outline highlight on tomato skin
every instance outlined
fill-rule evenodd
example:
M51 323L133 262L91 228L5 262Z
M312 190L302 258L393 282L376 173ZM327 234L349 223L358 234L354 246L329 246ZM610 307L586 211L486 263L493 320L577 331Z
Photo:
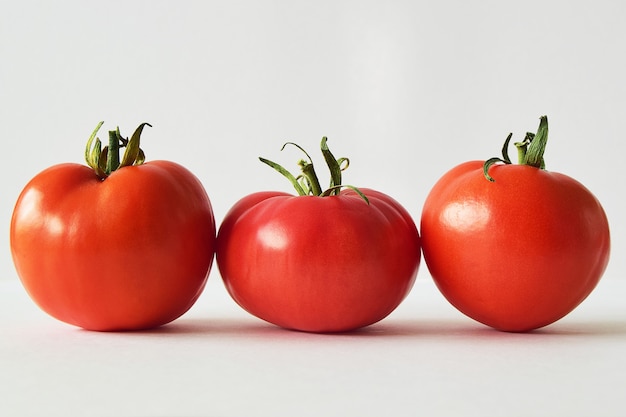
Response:
M215 248L216 228L212 207L206 191L199 180L185 167L170 161L145 161L145 156L139 145L141 130L149 124L141 124L130 139L122 138L119 129L109 132L109 145L103 148L97 134L101 122L90 138L85 152L88 166L71 163L55 165L40 172L25 186L16 203L11 220L10 236L12 256L17 273L28 294L41 309L58 320L90 330L101 331L143 330L164 325L183 315L195 302L203 291L212 265ZM122 158L117 155L119 148L126 148Z
M512 164L506 150L512 135L505 141L502 158L492 158L485 161L470 161L456 166L441 177L432 188L423 206L420 227L424 259L431 276L444 297L461 312L479 322L502 331L525 332L549 325L566 316L588 297L600 280L609 262L610 250L610 235L608 219L599 201L585 186L569 176L546 170L543 156L548 136L547 117L543 116L537 134L527 133L524 141L515 144L518 149L519 164Z
M347 158L335 158L327 147L327 138L322 138L321 149L331 174L329 189L324 190L321 186L310 157L302 148L290 142L286 144L298 147L307 157L299 162L302 175L294 176L281 166L264 158L260 160L275 169L290 181L299 195L276 192L257 192L244 197L236 203L226 215L218 232L216 261L226 288L235 302L252 315L286 329L310 332L329 333L352 331L375 323L387 317L405 298L413 287L421 259L420 238L416 225L407 211L396 201L382 192L342 184L342 172L349 164Z

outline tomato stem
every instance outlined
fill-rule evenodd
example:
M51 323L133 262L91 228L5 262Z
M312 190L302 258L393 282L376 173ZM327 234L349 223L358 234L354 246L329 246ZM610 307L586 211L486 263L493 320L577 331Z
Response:
M302 175L309 187L311 195L321 195L323 191L320 184L312 162L309 163L304 160L300 160L298 164L301 168Z
M524 141L515 143L518 153L518 164L532 166L541 169L545 169L544 154L547 142L548 134L548 120L546 115L540 117L540 123L536 134L527 131ZM508 149L510 141L512 137L512 133L510 133L505 140L502 150L502 158L496 157L486 160L483 166L483 173L486 179L492 182L496 182L488 173L490 167L497 163L512 164L508 154Z
M300 146L292 142L285 143L281 149L281 152L288 145L294 146L301 150L306 156L308 160L301 159L298 163L302 174L297 177L292 174L286 169L280 165L267 159L259 157L260 161L268 165L287 178L294 187L300 196L311 195L324 197L339 194L341 188L349 188L355 191L365 202L369 204L367 197L356 187L349 185L342 185L342 171L348 168L350 161L346 158L342 158L336 159L330 151L327 145L327 137L323 137L320 147L325 160L329 168L331 177L329 189L324 190L321 188L317 174L316 174L313 162L309 154Z
M531 132L527 132L527 135L524 141L520 142L516 142L514 145L516 146L518 154L518 164L522 164L526 157L527 149L529 141L529 140L533 140L531 135L535 136Z
M126 166L139 165L145 162L145 154L139 145L141 132L146 125L151 126L149 123L142 123L134 132L130 140L122 137L118 128L113 131L109 131L109 144L102 149L102 144L97 134L104 122L99 122L89 138L86 146L85 155L86 162L94 171L99 178L104 179L109 176L112 172ZM119 152L120 148L126 148L121 162Z
M330 171L331 176L330 189L334 189L332 194L336 195L340 192L340 188L342 180L342 172L339 161L336 159L329 149L327 145L327 137L323 136L321 143L321 150Z
M107 160L106 174L109 175L119 167L119 155L120 139L119 129L113 131L109 131L109 140Z

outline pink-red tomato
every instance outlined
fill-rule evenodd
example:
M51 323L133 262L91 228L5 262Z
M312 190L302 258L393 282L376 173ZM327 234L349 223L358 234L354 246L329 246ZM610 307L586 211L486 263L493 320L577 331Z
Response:
M19 197L12 217L10 235L12 255L18 275L31 298L45 311L57 319L86 329L103 331L145 329L165 324L179 317L192 306L204 288L214 255L216 229L210 201L200 181L186 168L170 161L153 161L140 165L123 167L113 172L104 180L95 175L91 168L77 164L60 164L45 170L33 178L26 186Z
M420 238L416 227L408 212L397 202L385 194L373 190L359 189L369 198L369 205L354 191L346 189L336 196L295 196L278 192L264 192L252 194L238 201L225 217L218 234L217 263L226 287L233 299L248 312L264 320L285 328L313 332L338 332L352 330L375 323L390 314L407 295L413 286L420 262Z
M437 286L452 305L468 316L491 327L506 331L526 331L546 326L565 316L581 303L596 286L608 263L610 248L609 225L603 208L591 192L577 181L565 175L525 165L494 165L489 172L496 182L486 180L483 170L484 161L473 161L459 165L448 172L435 184L424 204L420 228L425 262Z

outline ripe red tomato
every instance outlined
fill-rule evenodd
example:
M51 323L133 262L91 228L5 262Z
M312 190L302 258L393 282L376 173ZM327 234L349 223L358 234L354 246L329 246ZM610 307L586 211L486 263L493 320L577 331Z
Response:
M309 190L298 196L277 192L264 192L252 194L238 201L225 217L218 234L217 263L226 287L233 299L248 312L264 320L285 328L313 332L338 332L352 330L375 323L390 314L408 294L414 283L420 261L420 238L416 227L408 212L397 202L385 194L369 189L345 189L330 196L310 195ZM303 173L313 166L304 162ZM336 187L339 183L336 176L332 184ZM368 204L361 195L367 196Z
M190 308L203 291L213 259L215 240L215 223L209 198L199 180L187 169L173 162L153 161L137 165L120 166L101 179L90 167L70 163L53 166L36 175L26 186L19 197L12 217L10 234L12 255L17 272L27 292L42 309L59 320L91 330L131 330L155 327L176 319ZM135 154L144 155L138 148L138 132Z
M425 261L434 280L444 296L459 310L468 316L496 329L515 332L532 330L552 323L568 314L590 294L603 274L609 259L610 241L608 220L600 203L588 189L568 176L529 165L512 165L505 154L506 164L490 167L482 161L467 162L452 169L435 184L424 204L420 228ZM542 118L539 135L547 137L547 119ZM517 145L525 151L524 143Z

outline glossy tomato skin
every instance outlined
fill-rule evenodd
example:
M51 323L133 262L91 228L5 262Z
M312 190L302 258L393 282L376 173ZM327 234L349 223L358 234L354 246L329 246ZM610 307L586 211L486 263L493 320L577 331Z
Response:
M587 188L568 176L523 165L499 165L491 167L489 172L496 182L488 182L483 174L483 161L471 161L453 168L436 183L425 201L420 226L425 261L436 284L448 301L467 316L499 330L517 332L533 330L550 324L565 316L581 303L595 287L607 266L610 250L610 235L607 217L599 202Z
M25 187L17 201L12 218L10 235L13 260L20 279L32 299L45 311L57 319L90 330L108 331L145 329L163 325L179 317L192 306L204 288L213 259L215 247L215 223L209 198L199 180L184 167L169 161L151 161L142 165L120 168L103 181L88 167L76 164L63 164L52 167L35 176Z
M235 204L222 223L218 236L217 263L226 287L233 299L248 312L264 320L285 328L311 332L336 332L349 331L375 323L390 314L407 295L413 286L421 258L419 233L408 212L393 199L377 191L361 189L369 198L369 206L354 191L345 190L338 196L323 197L311 196L294 196L283 193L269 192L251 194Z

